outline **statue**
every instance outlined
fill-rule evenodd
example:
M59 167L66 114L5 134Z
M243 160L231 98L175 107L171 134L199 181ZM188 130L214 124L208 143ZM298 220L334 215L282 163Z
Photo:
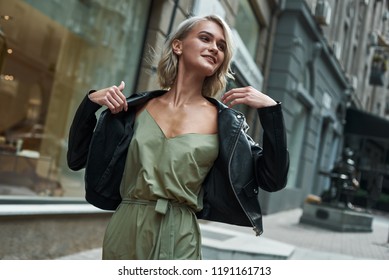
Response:
M331 180L331 184L329 190L323 192L321 196L321 201L337 206L344 204L344 208L354 209L354 208L351 202L352 198L359 187L359 183L356 177L356 172L355 163L352 157L354 155L353 151L349 148L345 148L343 152L342 158L336 162L333 168L330 173L324 173L325 175L330 176Z

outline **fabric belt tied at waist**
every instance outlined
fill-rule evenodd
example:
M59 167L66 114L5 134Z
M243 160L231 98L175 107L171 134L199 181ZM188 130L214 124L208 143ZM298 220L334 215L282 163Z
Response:
M154 251L159 252L158 259L174 259L174 235L175 229L173 211L168 208L175 207L180 207L185 208L191 210L192 214L194 215L193 209L188 206L184 204L173 202L167 199L160 198L155 201L138 199L124 198L121 203L130 204L155 205L155 211L163 215L161 221L159 231L159 237L156 241Z
M190 207L184 204L175 202L171 202L170 200L162 198L160 198L155 201L151 200L135 199L127 198L123 198L121 203L132 204L151 205L155 205L155 211L161 214L165 215L167 212L169 207L173 206L174 207L179 207L186 208L192 211L193 211Z

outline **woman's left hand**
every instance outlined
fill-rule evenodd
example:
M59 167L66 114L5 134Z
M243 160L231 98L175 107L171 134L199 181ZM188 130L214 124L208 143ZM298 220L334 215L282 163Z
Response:
M239 104L244 104L253 108L262 108L276 105L277 103L273 99L252 87L253 86L246 86L248 87L236 88L230 90L223 95L221 100L225 104L230 104L227 106L231 107Z

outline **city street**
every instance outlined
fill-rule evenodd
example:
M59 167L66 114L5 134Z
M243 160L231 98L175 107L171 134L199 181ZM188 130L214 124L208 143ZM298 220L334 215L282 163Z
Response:
M347 260L366 259L389 260L389 245L388 241L389 227L389 214L375 213L373 221L373 232L367 233L337 232L299 223L299 219L302 213L302 209L295 209L293 210L280 212L275 214L264 216L264 234L257 240L266 244L275 241L281 242L278 246L278 250L284 246L287 251L292 245L293 250L287 259L296 260ZM92 260L101 258L101 247L96 249L82 252L69 256L65 256L59 259L67 259L78 260L87 259ZM230 234L231 230L246 233L251 242L254 235L251 228L237 227L224 224L220 224L210 223L219 229L224 228Z

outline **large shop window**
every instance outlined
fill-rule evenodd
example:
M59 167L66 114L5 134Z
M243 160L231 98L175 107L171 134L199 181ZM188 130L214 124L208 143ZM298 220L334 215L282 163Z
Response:
M248 0L239 0L239 6L238 11L236 15L236 21L235 27L246 46L252 57L255 59L259 43L260 33L260 25L254 12Z
M89 89L105 87L125 81L128 93L134 90L142 52L150 1L129 1L69 0L65 1L51 0L0 0L0 54L6 54L0 58L0 195L84 196L83 172L71 172L66 165L67 142L69 127L77 107Z

